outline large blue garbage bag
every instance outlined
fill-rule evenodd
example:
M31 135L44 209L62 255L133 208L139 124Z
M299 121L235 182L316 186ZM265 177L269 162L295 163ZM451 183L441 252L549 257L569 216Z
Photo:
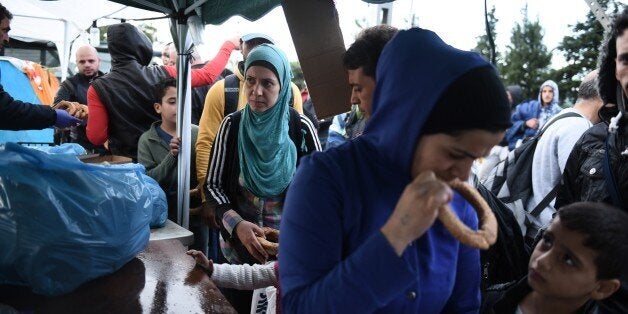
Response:
M163 191L155 201L156 192L148 186L157 182L144 175L144 167L136 164L112 165L98 165L81 163L75 156L49 154L7 142L4 149L0 148L0 284L29 285L35 293L46 295L57 295L70 292L89 280L114 272L134 257L147 246L150 234L149 225L153 215L153 205L166 206Z

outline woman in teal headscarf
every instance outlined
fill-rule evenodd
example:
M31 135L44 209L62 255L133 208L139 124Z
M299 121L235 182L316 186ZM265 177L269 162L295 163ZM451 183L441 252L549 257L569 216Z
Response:
M300 157L321 149L315 128L307 118L289 107L291 96L290 80L292 76L290 65L284 53L275 46L265 44L252 49L245 62L245 82L244 86L248 101L246 107L240 111L227 116L222 122L212 150L205 187L209 205L215 207L224 241L221 245L223 253L230 263L247 263L264 262L269 258L255 237L263 234L261 227L266 226L278 229L281 217L285 192L293 177Z

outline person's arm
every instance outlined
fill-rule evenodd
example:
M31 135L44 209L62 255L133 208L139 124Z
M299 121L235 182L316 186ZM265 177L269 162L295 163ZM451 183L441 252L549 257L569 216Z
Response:
M216 56L212 60L208 62L200 69L191 69L191 83L192 87L197 87L212 84L220 75L224 69L233 50L237 48L233 41L225 41ZM176 66L163 66L170 76L177 77L177 71Z
M206 179L207 169L213 144L221 123L224 117L224 80L220 80L211 87L206 97L202 115L199 122L198 138L196 144L196 174L199 183L204 183ZM203 189L201 189L203 201L207 200Z
M443 311L445 313L476 313L480 310L481 298L480 290L481 278L480 250L461 244L459 246L455 285L451 295ZM478 221L475 210L469 204L465 202L466 210L464 211L465 216L462 221L473 230L478 229Z
M57 90L57 92L53 101L55 104L62 100L73 101L71 89L68 86L68 84L72 84L67 80L60 85L58 92Z
M90 86L87 93L89 116L87 123L86 132L87 137L92 144L97 145L102 145L108 140L108 113L106 108L99 98L99 96L93 86Z
M581 186L580 171L583 155L585 155L582 150L582 137L574 146L565 164L559 187L556 195L556 199L554 206L557 210L564 206L572 203L579 199L579 192L578 187Z
M49 106L26 103L14 99L0 86L0 129L5 130L33 130L51 127L57 122L57 115L54 109Z
M224 208L228 208L219 213L218 218L222 218L222 216L230 206L230 202L223 187L225 178L229 175L234 175L224 173L224 168L229 161L227 157L234 154L228 154L227 139L229 135L234 135L230 133L232 122L228 115L221 123L218 134L215 141L206 175L206 180L203 186L204 192L206 196L206 201L210 206L217 207L217 209Z
M151 152L150 145L147 134L145 132L140 138L138 142L138 154L137 152L138 163L142 164L146 169L146 174L157 181L162 186L169 186L176 180L177 158L170 153L167 154L162 160L158 160Z
M252 290L277 285L278 281L274 270L275 262L272 262L264 264L255 264L251 265L247 264L238 265L226 264L214 264L213 273L211 277L212 281L219 287L229 288L243 290Z
M315 158L305 157L302 162L290 186L286 197L281 225L279 263L282 297L282 313L365 313L372 312L394 299L417 279L417 270L398 255L381 231L376 231L364 240L361 246L347 256L343 256L344 248L343 220L351 217L341 217L341 209L344 205L342 199L344 192L335 175L340 169L317 162Z

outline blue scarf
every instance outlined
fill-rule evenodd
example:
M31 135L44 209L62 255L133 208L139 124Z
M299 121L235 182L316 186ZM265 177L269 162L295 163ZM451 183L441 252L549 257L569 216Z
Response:
M267 61L275 68L270 70L277 74L280 85L279 97L273 107L261 113L254 112L248 103L243 110L239 130L238 151L240 163L240 170L244 180L244 184L247 189L258 197L263 197L279 195L284 191L291 181L295 172L297 155L295 146L289 136L289 105L291 82L291 70L285 54L273 45L264 44L257 47L250 52L245 63L245 73L254 61Z

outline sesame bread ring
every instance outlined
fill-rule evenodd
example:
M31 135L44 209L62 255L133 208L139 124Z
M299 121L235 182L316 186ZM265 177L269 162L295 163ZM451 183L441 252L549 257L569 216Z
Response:
M476 189L467 183L454 178L449 184L451 188L457 191L473 206L477 213L480 223L480 228L476 231L471 229L463 223L452 210L449 205L445 205L440 208L438 218L454 237L462 243L468 246L485 250L495 243L497 236L497 221L491 209Z
M276 256L278 254L278 250L279 230L273 228L267 227L262 227L265 237L258 236L257 239L268 255L272 256Z

